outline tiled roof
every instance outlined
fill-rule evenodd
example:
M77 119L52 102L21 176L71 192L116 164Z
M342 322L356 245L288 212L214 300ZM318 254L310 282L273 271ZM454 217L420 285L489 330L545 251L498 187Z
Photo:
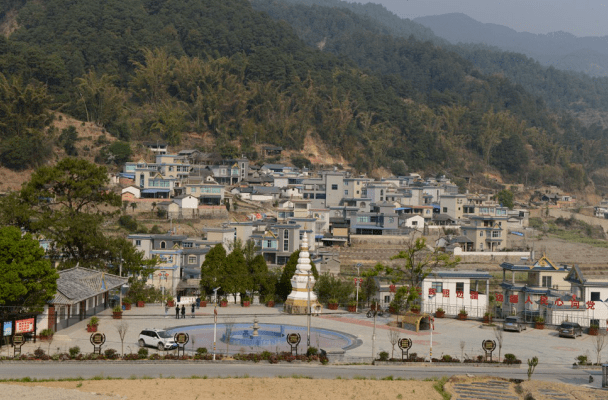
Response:
M59 271L59 278L57 282L58 289L55 298L50 302L53 304L73 304L95 296L120 286L128 281L128 279L96 270L80 267L76 267L67 270Z

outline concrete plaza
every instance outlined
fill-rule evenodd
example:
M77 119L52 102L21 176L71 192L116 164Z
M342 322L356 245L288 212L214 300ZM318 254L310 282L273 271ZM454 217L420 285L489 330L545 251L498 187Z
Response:
M164 306L157 304L147 304L142 308L135 307L123 313L123 320L114 320L110 308L98 315L100 319L98 330L107 336L102 350L112 348L121 352L121 341L116 327L122 323L128 324L128 329L124 342L124 353L137 352L138 348L137 342L139 333L146 328L170 329L195 325L213 325L213 305L197 309L193 319L188 306L185 318L176 319L174 309L169 309L166 316ZM542 364L546 366L570 368L578 355L587 354L593 363L596 359L594 337L586 335L575 339L559 338L555 329L537 330L530 327L522 332L503 332L502 354L513 353L525 363L528 358L537 356ZM438 358L446 354L462 359L461 352L470 358L483 354L482 341L486 339L496 340L493 329L481 328L481 321L459 321L453 318L435 319L435 329L432 334L433 342L433 357ZM352 313L323 309L321 315L311 317L311 327L341 332L351 335L360 340L360 345L346 351L345 356L347 362L369 362L372 358L372 339L375 323L363 313ZM218 309L218 325L230 321L236 324L252 324L255 317L261 324L281 324L306 327L308 316L284 314L280 306L272 308L261 306L242 307L237 304ZM39 346L46 350L50 347L50 353L65 352L71 347L78 346L84 354L94 351L86 327L88 319L56 333L52 343L27 343L23 348L24 353L32 352ZM431 331L415 332L398 328L400 338L411 338L413 343L411 350L421 357L429 357ZM394 321L396 316L376 318L376 354L384 350L391 354L392 347L389 338L389 322ZM207 336L187 345L188 351L205 346L211 353L213 349L212 337ZM226 353L226 344L219 340L223 332L218 328L217 353ZM230 352L250 352L258 350L231 346ZM306 339L303 335L299 350L304 352ZM286 342L276 350L288 351L289 347ZM323 344L311 340L311 346L323 348ZM9 350L12 356L12 348L4 347L1 354L6 355ZM608 344L603 353L603 360L608 359ZM400 349L395 345L395 357L400 357ZM498 347L493 355L498 356Z

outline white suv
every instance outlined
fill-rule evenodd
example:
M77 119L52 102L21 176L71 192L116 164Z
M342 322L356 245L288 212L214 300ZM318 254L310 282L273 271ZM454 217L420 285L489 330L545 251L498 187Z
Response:
M172 335L165 330L153 329L145 329L139 333L139 338L138 343L140 347L150 346L158 348L158 350L169 350L177 347Z

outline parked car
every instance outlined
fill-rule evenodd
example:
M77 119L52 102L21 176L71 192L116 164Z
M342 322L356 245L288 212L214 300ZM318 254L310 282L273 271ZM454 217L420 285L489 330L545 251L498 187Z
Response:
M172 335L165 330L153 329L145 329L140 332L139 337L138 343L140 347L150 346L158 348L158 350L168 350L176 348L177 346Z
M514 316L510 316L505 318L503 325L503 330L507 331L508 330L521 332L521 331L526 329L526 326L521 317Z
M579 323L573 322L562 322L558 329L558 336L563 337L569 337L574 338L577 336L582 336L583 330Z

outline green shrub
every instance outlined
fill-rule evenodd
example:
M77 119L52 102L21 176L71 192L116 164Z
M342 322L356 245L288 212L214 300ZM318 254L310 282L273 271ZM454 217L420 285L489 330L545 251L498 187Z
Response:
M388 361L389 357L389 353L385 351L383 351L379 353L379 360L382 361Z
M128 215L122 215L119 219L118 224L126 229L130 232L134 232L137 230L138 226L137 222L132 216Z
M74 346L74 347L69 348L69 353L71 358L76 358L80 353L80 349L78 346Z
M34 351L34 356L39 359L45 355L45 351L41 348L40 347L35 350Z
M199 347L198 349L197 347L196 353L201 355L203 354L207 354L208 351L206 347Z
M148 357L148 349L146 348L140 348L138 351L138 356L140 359L144 359Z
M306 355L309 356L317 355L318 354L318 350L317 348L310 346L312 347L308 347Z

